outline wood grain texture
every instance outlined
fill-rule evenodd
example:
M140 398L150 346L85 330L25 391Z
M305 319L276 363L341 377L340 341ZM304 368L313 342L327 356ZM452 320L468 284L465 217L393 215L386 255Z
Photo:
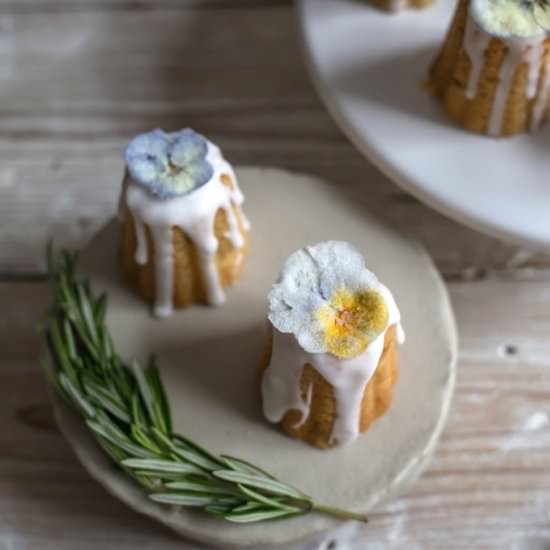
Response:
M43 246L50 235L65 245L80 246L111 213L122 174L121 150L132 134L158 126L173 129L188 125L197 128L219 143L233 163L265 164L313 173L332 180L337 185L363 182L373 210L424 243L448 278L483 277L488 271L550 266L547 256L526 253L465 228L440 216L394 186L356 152L334 125L315 94L302 62L291 9L271 2L255 10L232 1L225 10L205 2L201 9L144 10L116 2L74 2L78 6L95 5L95 10L68 10L65 2L24 0L18 5L59 7L52 12L36 13L31 10L13 10L0 1L0 41L0 273L11 276L43 273ZM114 5L121 7L114 12L103 8Z
M126 11L130 10L135 11L169 10L173 11L211 9L249 9L279 6L292 6L292 0L0 0L0 12L11 13L25 13L87 11L108 11L121 10Z
M443 218L394 186L354 150L330 119L313 90L301 60L290 0L0 0L0 278L0 381L0 548L8 550L75 550L154 548L193 548L150 521L134 514L108 495L86 475L59 434L52 417L44 383L36 365L42 344L36 328L49 299L45 284L35 280L44 276L43 248L50 236L62 245L81 246L114 211L122 172L121 150L132 134L157 126L171 128L192 125L219 143L235 164L266 164L315 174L333 181L343 192L360 181L369 197L371 208L390 223L424 243L449 282L461 334L461 351L457 389L450 420L430 469L408 492L373 515L366 549L489 549L542 550L550 547L550 258L503 244Z
M499 281L455 283L449 285L462 339L457 387L450 419L430 469L402 497L380 508L372 517L367 548L432 549L511 548L535 550L549 547L550 539L550 342L545 337L550 331L550 282L519 282L511 276ZM44 384L35 362L42 345L35 328L49 299L45 283L0 283L0 299L4 314L0 330L0 377L4 390L0 406L0 540L15 540L14 550L33 548L91 549L100 544L105 548L129 549L138 544L157 544L163 548L177 547L173 535L125 509L85 475L55 427Z

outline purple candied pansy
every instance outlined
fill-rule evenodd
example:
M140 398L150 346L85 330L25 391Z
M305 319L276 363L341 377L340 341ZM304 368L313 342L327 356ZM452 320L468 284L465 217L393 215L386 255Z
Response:
M167 133L159 129L136 136L129 144L126 149L125 158L129 173L134 180L144 186L161 199L168 199L185 195L204 185L212 178L214 170L211 164L207 159L208 145L205 138L191 129L187 128L178 132Z

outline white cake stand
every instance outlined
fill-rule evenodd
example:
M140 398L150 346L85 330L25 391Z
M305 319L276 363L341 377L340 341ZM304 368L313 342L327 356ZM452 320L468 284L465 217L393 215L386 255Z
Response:
M393 16L376 10L362 0L299 0L299 14L308 64L320 94L339 125L361 152L395 182L434 208L461 222L492 235L546 251L550 249L550 125L538 133L500 140L475 135L455 126L440 106L420 84L427 76L429 66L443 40L455 6L455 0L437 0L436 6L420 11L411 10Z
M229 292L227 305L218 309L195 307L178 313L170 319L160 321L151 317L147 305L133 295L119 279L116 252L117 238L115 222L104 228L82 253L83 268L96 290L107 290L110 296L108 322L121 356L144 358L156 351L173 409L175 429L195 439L213 452L237 455L263 467L315 497L319 501L360 511L369 511L381 501L391 497L420 474L430 457L447 415L455 378L456 334L452 312L444 285L424 250L374 219L364 208L367 201L361 189L345 191L314 178L272 170L244 168L237 171L246 199L245 208L253 223L253 243L242 280ZM408 340L402 349L400 374L392 409L353 445L324 452L285 436L261 417L258 365L265 342L267 293L286 256L299 247L331 238L351 241L365 254L368 264L393 291L401 309ZM53 400L61 429L92 476L113 494L134 509L152 517L191 539L227 548L324 548L329 542L342 543L344 548L362 548L363 526L353 522L345 524L316 513L293 520L252 525L236 525L195 512L165 508L148 500L141 490L110 464L78 417L58 400Z

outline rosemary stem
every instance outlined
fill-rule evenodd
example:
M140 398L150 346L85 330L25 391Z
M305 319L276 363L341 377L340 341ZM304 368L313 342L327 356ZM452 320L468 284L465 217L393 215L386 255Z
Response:
M307 511L314 511L328 515L340 519L358 521L364 523L368 523L368 518L366 514L356 513L348 510L330 506L310 501L303 500L294 500L291 504Z
M350 520L359 521L364 523L368 523L368 518L366 514L357 513L347 510L335 507L333 507L313 502L311 506L311 509L320 513L322 513L344 520Z

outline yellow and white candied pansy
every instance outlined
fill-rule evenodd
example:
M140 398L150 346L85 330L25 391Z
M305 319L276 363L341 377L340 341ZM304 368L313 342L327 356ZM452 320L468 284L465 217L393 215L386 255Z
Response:
M540 36L550 31L550 0L472 0L471 11L474 20L488 32L496 36L528 38Z
M550 0L532 0L534 4L533 9L533 13L536 21L547 33L550 32Z
M338 241L328 241L313 246L309 246L297 251L289 257L269 295L270 308L269 319L275 328L284 333L294 334L303 349L311 353L330 353L341 358L353 358L364 352L370 343L386 329L389 321L388 306L380 292L381 286L375 275L366 268L363 256L350 243Z

